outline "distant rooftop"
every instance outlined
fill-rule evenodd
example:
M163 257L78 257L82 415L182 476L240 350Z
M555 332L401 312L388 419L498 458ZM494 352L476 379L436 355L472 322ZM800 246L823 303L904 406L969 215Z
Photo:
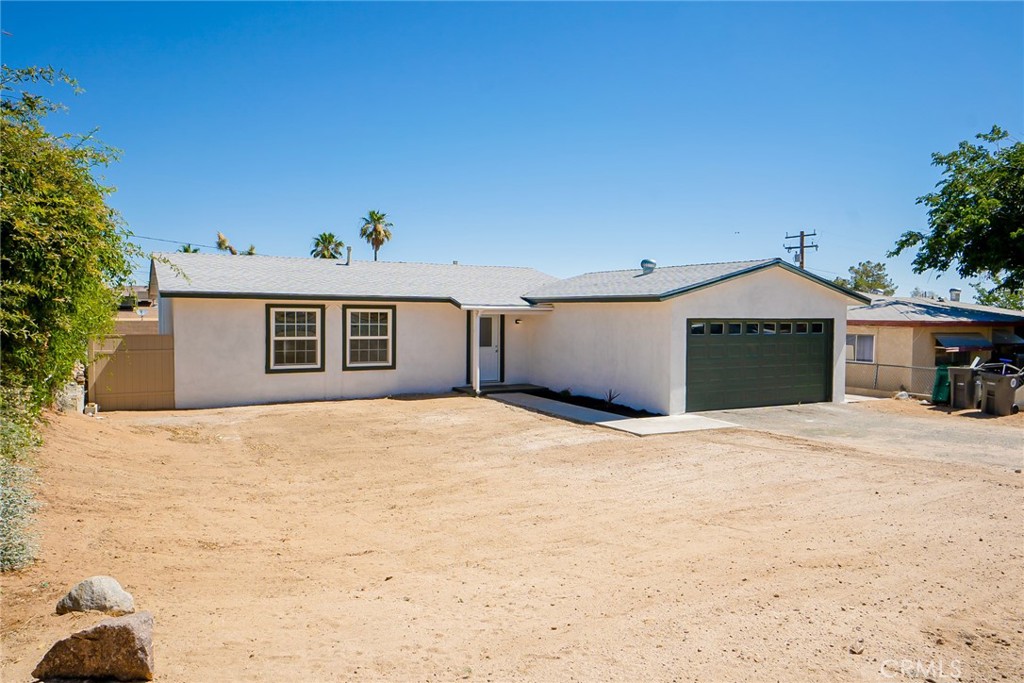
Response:
M915 325L926 324L994 324L1017 325L1024 324L1024 312L961 302L946 301L917 297L898 297L872 296L872 304L851 307L848 312L848 324L866 324L877 323Z

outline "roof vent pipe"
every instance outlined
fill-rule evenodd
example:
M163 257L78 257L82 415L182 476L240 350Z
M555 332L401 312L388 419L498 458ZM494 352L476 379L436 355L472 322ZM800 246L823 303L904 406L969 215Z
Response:
M958 288L951 288L949 291L949 300L952 302L960 302L960 297L962 290Z
M656 261L649 259L643 259L640 265L644 275L652 273L656 269L657 265Z
M345 265L347 266L351 264L352 258L352 248L353 247L350 246L346 247L346 260Z

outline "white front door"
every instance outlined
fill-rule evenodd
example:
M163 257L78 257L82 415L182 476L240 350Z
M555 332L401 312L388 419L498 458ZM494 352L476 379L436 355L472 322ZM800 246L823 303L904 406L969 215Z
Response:
M501 354L500 343L500 325L498 316L490 315L480 315L479 320L480 327L479 334L479 350L480 382L500 382L500 358Z

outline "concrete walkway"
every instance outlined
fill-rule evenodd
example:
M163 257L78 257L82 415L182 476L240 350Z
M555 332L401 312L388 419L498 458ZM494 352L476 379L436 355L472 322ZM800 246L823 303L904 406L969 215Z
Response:
M494 400L586 424L592 424L642 436L724 428L738 426L733 423L698 415L690 414L641 418L628 418L615 414L522 393L507 393L488 396Z

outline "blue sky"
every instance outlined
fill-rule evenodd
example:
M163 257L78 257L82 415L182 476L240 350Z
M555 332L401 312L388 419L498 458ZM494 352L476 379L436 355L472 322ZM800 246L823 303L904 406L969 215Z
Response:
M119 190L111 199L136 235L210 245L220 229L240 248L254 243L261 254L303 256L315 234L330 230L355 248L356 258L373 258L356 231L367 209L385 210L394 223L394 238L380 253L387 260L528 265L559 276L636 266L646 256L664 265L784 256L784 234L815 230L820 250L808 252L808 268L832 278L860 260L882 260L901 231L925 228L925 212L914 202L940 179L929 157L998 123L1020 137L1024 131L1024 6L1020 3L137 3L3 3L3 62L13 66L52 64L73 74L88 92L78 97L56 90L72 111L50 119L50 128L83 132L99 126L99 136L125 153L104 175ZM903 295L915 286L940 291L961 283L954 273L913 275L908 256L886 261ZM173 250L177 245L139 239L146 250Z

